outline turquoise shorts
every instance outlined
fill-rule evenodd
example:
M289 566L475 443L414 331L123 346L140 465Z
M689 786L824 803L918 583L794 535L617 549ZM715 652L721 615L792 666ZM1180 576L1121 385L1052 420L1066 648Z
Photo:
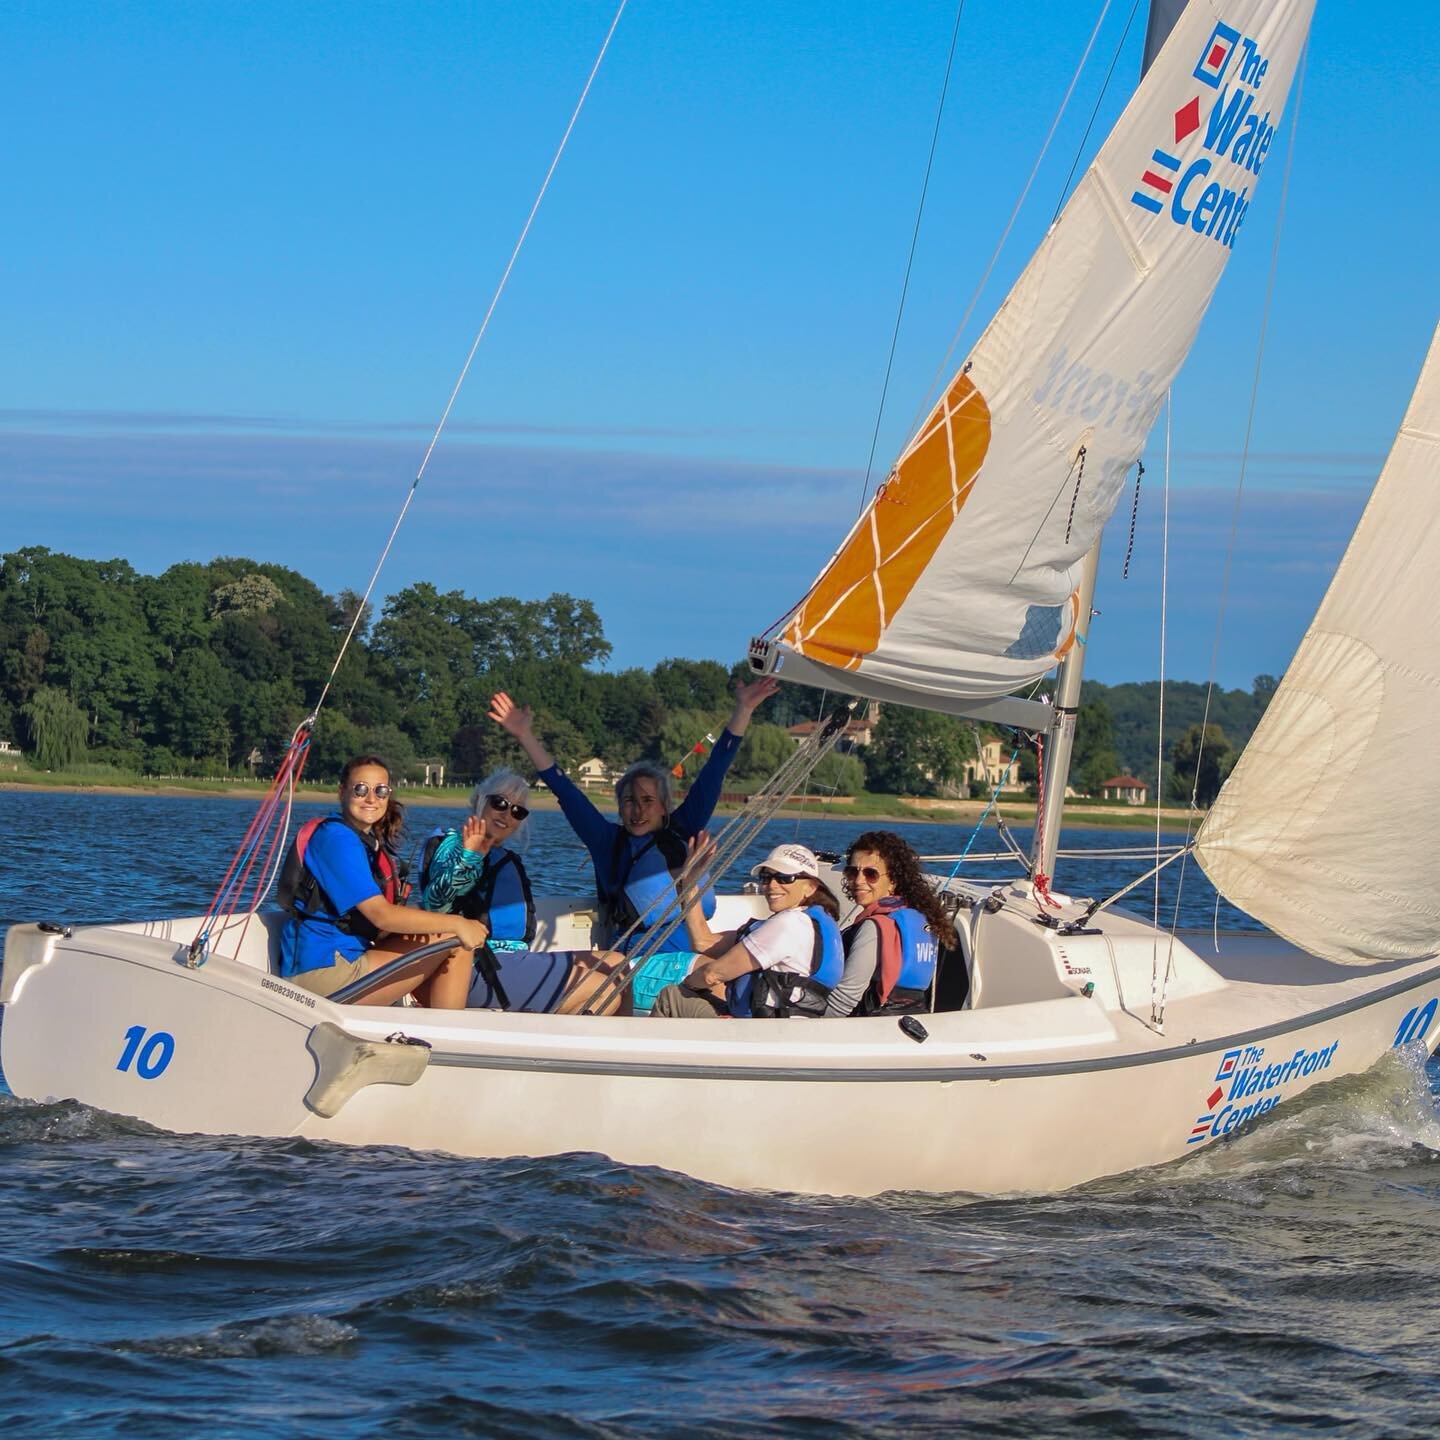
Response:
M668 985L682 981L690 972L697 958L697 952L685 951L681 952L663 952L644 961L630 983L634 1014L649 1014L660 991Z

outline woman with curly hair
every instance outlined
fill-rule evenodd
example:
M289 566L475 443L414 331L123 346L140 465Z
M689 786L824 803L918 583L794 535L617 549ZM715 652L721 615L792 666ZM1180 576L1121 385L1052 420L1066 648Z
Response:
M826 1016L867 1015L902 1012L928 1006L930 990L935 981L940 948L958 946L957 933L911 846L892 831L870 831L858 836L849 847L844 874L845 892L861 909L843 933L846 955L844 971L827 1002Z

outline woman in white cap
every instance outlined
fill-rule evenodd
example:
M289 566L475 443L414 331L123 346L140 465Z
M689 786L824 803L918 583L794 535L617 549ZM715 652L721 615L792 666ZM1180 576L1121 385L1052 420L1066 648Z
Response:
M749 921L736 932L711 931L698 902L687 911L686 920L698 962L684 981L661 990L654 1004L654 1015L669 1018L758 1018L824 1015L829 994L843 973L844 957L835 898L819 878L819 863L813 851L796 843L778 846L752 870L771 912L768 918ZM694 849L701 854L710 841L702 835Z

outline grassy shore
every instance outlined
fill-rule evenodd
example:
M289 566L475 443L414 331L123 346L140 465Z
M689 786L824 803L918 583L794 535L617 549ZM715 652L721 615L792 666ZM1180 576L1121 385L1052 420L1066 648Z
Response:
M0 772L0 791L39 791L146 796L258 799L268 787L268 781L221 777L143 777L108 766L92 765L54 773L20 769ZM783 807L778 815L790 818L812 816L866 823L883 820L939 824L973 824L986 809L986 802L978 800L945 801L868 793ZM1068 828L1154 828L1155 809L1071 800L1067 802L1065 817ZM469 787L405 786L400 794L406 805L460 807L468 801ZM1033 823L1035 807L1030 801L1005 799L1001 808L1008 823L1023 825ZM303 785L297 792L297 799L322 803L332 800L335 792L332 785ZM538 810L556 810L556 802L542 786L532 792L532 807ZM1162 816L1176 827L1183 826L1188 811L1179 807L1162 809ZM722 802L717 813L733 814L743 807L736 802ZM597 790L596 798L603 805L608 796Z

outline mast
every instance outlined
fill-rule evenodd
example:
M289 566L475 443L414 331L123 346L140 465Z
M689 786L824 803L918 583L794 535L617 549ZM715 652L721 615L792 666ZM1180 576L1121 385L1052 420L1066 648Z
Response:
M1034 872L1053 878L1055 861L1076 728L1090 624L1093 617L1093 600L1101 546L1098 541L1082 562L1081 580L1077 589L1077 616L1074 643L1059 668L1051 723L1045 740L1043 786L1041 801L1042 826L1035 833L1031 857Z
M1032 848L1033 873L1053 877L1079 706L1100 549L1099 540L1085 558L1078 590L1078 613L1075 641L1059 668L1052 717L1046 739L1041 807L1042 825L1036 830ZM1188 0L1151 0L1140 75L1142 80L1182 14Z

